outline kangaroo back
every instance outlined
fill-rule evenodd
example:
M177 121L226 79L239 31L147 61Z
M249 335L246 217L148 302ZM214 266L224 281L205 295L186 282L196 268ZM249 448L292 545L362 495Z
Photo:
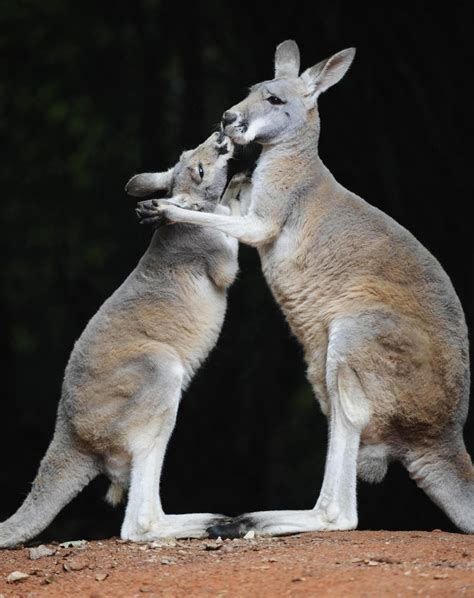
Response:
M67 504L99 473L94 457L80 450L69 433L61 428L59 419L58 424L50 445L40 465L38 473L34 481L30 492L21 506L16 513L0 525L0 548L13 547L29 540L41 532L47 527L62 508Z

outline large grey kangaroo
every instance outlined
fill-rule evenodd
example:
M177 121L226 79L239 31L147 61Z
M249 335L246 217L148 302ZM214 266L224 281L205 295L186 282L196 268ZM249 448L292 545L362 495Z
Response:
M356 475L373 483L383 480L389 460L401 460L413 479L462 531L474 533L474 471L462 437L469 401L468 335L462 308L450 281L437 260L402 226L339 184L318 156L320 124L317 97L342 78L353 60L355 49L345 49L299 74L299 51L295 42L287 41L278 46L275 57L275 78L253 86L247 98L224 113L222 123L227 134L240 145L256 141L264 147L253 175L249 212L244 217L197 213L174 206L159 205L155 216L217 229L258 248L265 278L304 350L308 376L320 404L329 421L329 442L324 478L319 499L312 510L258 512L245 515L210 531L222 535L240 535L251 529L264 534L280 534L316 530L343 530L357 527Z
M45 529L59 511L89 482L101 472L112 481L107 497L110 503L117 504L128 490L128 500L121 535L125 539L140 541L169 536L184 537L200 537L218 516L203 514L164 515L159 497L159 481L166 448L174 426L181 394L216 343L226 311L226 291L237 274L237 241L217 231L183 225L178 227L163 226L155 232L148 249L133 272L92 318L74 347L66 368L54 435L29 494L17 512L0 526L0 547L12 547L30 539ZM224 214L230 209L218 204L227 182L227 166L233 152L233 143L222 134L215 133L195 150L184 152L176 166L166 172L137 175L127 184L129 194L142 196L157 190L166 190L185 206Z

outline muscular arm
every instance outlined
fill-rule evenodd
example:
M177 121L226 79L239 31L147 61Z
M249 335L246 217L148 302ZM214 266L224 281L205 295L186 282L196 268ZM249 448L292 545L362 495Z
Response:
M164 209L164 214L165 218L174 223L179 222L204 226L216 229L237 239L241 242L252 246L256 246L268 243L274 240L278 233L278 228L251 213L244 216L226 216L215 214L194 212L173 206L169 206Z
M147 216L141 221L144 223L154 224L154 220L164 218L171 223L181 223L194 224L216 229L237 239L241 242L253 246L259 246L273 241L278 235L280 228L278 224L268 221L254 213L251 212L244 216L224 215L213 213L199 212L193 211L172 205L172 199L166 203L158 202L157 207L155 204L154 216Z

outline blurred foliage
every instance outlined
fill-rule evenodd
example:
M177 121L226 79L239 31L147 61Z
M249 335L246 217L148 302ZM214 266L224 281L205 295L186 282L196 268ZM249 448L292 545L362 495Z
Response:
M2 354L5 372L2 404L1 519L17 507L50 439L63 371L72 345L91 315L129 273L146 246L150 233L135 224L132 201L124 196L123 185L134 172L165 168L174 163L182 149L196 146L219 121L222 111L242 98L248 85L271 76L274 44L290 36L299 41L305 67L344 47L356 44L359 53L348 77L321 99L322 127L321 154L339 180L410 228L439 259L451 275L472 324L473 284L471 225L465 213L472 196L470 149L473 119L468 85L472 56L470 3L457 2L447 11L415 2L408 5L374 5L367 10L353 4L296 2L282 8L267 0L234 4L209 0L188 4L158 0L102 2L59 0L3 0L0 15L0 57L3 75L0 82L0 137L2 141L1 271ZM326 426L305 379L302 355L262 279L256 254L251 248L241 248L241 277L231 291L228 317L218 346L186 395L166 463L163 483L164 505L174 511L208 510L238 512L248 509L311 506L316 499L324 466ZM382 486L359 490L363 527L447 527L447 522L396 466ZM99 480L59 517L50 534L99 536L117 533L120 516L99 501L105 483ZM473 452L471 417L465 436Z

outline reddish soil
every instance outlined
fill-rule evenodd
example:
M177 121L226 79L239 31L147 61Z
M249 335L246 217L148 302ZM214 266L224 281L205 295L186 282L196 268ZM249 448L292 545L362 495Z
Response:
M82 547L66 548L55 545L47 545L56 553L31 561L29 548L0 552L0 596L49 597L85 596L90 598L211 596L222 598L297 596L474 596L474 536L437 532L357 532L311 533L281 538L262 538L219 541L209 540L163 541L155 545L126 543L116 539L99 542L89 542ZM30 574L25 580L8 583L6 577L14 571Z

